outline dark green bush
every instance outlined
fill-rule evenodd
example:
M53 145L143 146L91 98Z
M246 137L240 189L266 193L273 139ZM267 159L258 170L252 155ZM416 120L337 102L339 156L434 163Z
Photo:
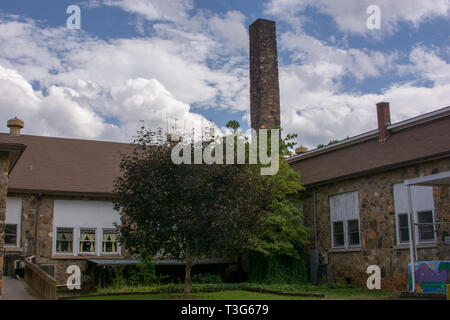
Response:
M192 276L192 283L205 284L215 284L222 283L222 280L220 276L218 275L213 274L209 273L205 273L203 274L199 274Z
M267 284L298 283L306 281L307 279L306 262L302 259L296 259L286 256L267 256L257 253L249 255L249 271L248 282L261 283Z

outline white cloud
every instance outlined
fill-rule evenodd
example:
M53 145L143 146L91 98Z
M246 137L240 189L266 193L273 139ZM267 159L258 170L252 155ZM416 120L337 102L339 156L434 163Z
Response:
M3 98L0 103L4 121L13 116L28 117L25 132L39 134L127 141L136 132L140 119L149 125L165 128L168 119L170 127L176 125L187 129L209 123L201 114L190 112L190 103L205 107L240 110L248 109L248 94L246 61L242 56L230 57L231 47L242 50L242 36L243 16L236 11L223 16L224 23L217 15L213 21L214 28L201 32L188 32L170 25L162 24L155 26L156 34L150 38L116 39L105 41L91 37L83 32L79 34L69 32L66 28L54 29L42 29L32 21L18 21L11 17L0 19L0 38L5 45L0 48L0 61L5 79ZM241 32L241 40L233 39L225 30L229 23L233 28L233 32ZM59 126L52 123L54 113L61 119L70 119L66 126ZM35 90L30 86L36 80L45 91ZM34 113L27 113L32 106L36 109ZM228 47L228 53L224 53L224 46ZM219 40L213 36L220 33ZM30 122L40 125L34 127ZM218 41L228 37L222 43ZM111 121L120 125L111 125ZM234 42L231 46L226 41ZM23 103L14 102L22 99Z
M193 0L151 0L153 1L145 0L105 0L102 2L106 5L120 7L122 10L132 12L141 15L150 20L155 20L175 22L183 22L187 20L189 11L193 9Z
M379 6L381 10L381 29L389 33L393 32L401 21L410 23L414 26L417 26L428 19L439 17L448 17L450 6L450 0L435 0L431 1L415 0L402 1L384 0L341 0L337 1L329 0L271 0L266 6L266 13L287 21L291 23L299 25L299 15L308 7L313 7L321 12L332 16L340 30L355 33L377 35L366 27L366 21L369 16L366 11L369 6L374 4Z
M149 1L137 1L141 6L131 7L132 1L109 0L110 4L140 15L141 20L151 21L151 33L141 38L101 40L84 33L73 33L64 28L41 28L32 20L0 19L0 125L16 115L25 121L25 133L32 134L128 141L138 128L140 119L152 127L173 127L190 129L208 123L200 114L192 112L191 105L233 111L245 111L242 121L249 122L248 36L244 16L240 12L232 11L219 15L197 10L191 14L190 2L176 1L163 6L163 2L152 2L156 7L148 7ZM300 134L299 142L309 147L354 135L376 128L375 103L384 100L391 102L392 121L397 121L448 105L450 100L450 65L440 56L437 50L419 46L409 52L409 64L400 65L397 51L385 52L339 46L334 42L327 43L304 33L298 24L278 38L280 53L289 55L288 63L280 64L280 79L282 114L282 123L285 133L296 132ZM359 81L397 73L431 81L434 86L427 88L414 81L402 84L392 84L385 90L375 94L341 93L343 77L350 76ZM297 4L306 5L310 1L286 1L270 2L295 13ZM46 90L33 90L32 81L38 81ZM320 1L320 10L331 10ZM154 17L160 9L163 19ZM180 13L173 9L179 3Z
M376 111L376 103L383 101L390 101L391 119L393 123L450 105L450 82L428 87L422 87L409 83L402 85L395 84L378 94L352 94L323 89L314 91L302 89L302 85L305 80L291 75L284 70L280 74L281 99L282 109L281 120L286 133L299 133L298 142L310 148L315 148L318 144L327 143L331 140L339 140L372 130L377 128Z
M348 74L359 80L362 80L368 77L375 77L381 74L380 69L384 72L388 71L394 67L394 63L397 58L397 52L388 53L350 48L344 49L327 45L321 41L312 37L298 29L294 32L287 32L282 34L279 42L282 49L287 50L290 54L292 63L301 63L301 66L291 67L312 76L310 83L310 89L318 88L319 82L330 87L332 82Z
M433 82L438 85L450 83L450 64L445 61L438 56L438 51L430 50L424 47L416 47L410 52L409 59L411 63L410 65L399 66L400 73L412 73L423 79L429 80Z

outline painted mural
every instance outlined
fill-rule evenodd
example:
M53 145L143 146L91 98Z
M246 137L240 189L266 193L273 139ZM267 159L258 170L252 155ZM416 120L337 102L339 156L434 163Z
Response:
M447 284L450 284L450 261L421 261L415 263L415 268L416 292L442 293L446 293L446 288ZM411 263L409 263L408 268L409 288L413 287L412 286Z

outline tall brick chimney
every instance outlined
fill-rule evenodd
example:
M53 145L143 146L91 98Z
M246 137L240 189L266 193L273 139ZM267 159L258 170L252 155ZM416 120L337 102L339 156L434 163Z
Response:
M259 19L249 26L250 40L250 99L251 127L256 130L263 128L267 129L280 128L280 102L277 53L276 32L275 22L263 19Z
M379 142L383 142L387 140L389 138L390 134L389 130L387 128L391 123L390 114L390 110L389 103L387 102L379 102L381 103L377 103L377 112L378 126L379 138Z
M10 129L10 135L13 136L20 136L20 131L24 126L24 122L18 118L16 117L7 121L7 127L11 128Z

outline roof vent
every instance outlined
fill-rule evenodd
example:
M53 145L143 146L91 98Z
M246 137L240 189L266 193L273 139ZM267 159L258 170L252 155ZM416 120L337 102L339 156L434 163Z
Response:
M10 135L13 136L20 136L20 131L24 126L24 122L18 118L16 117L7 121L7 127L11 128L10 129Z
M296 148L295 150L295 154L299 155L300 154L306 153L308 150L309 149L305 147L301 145L301 146Z

